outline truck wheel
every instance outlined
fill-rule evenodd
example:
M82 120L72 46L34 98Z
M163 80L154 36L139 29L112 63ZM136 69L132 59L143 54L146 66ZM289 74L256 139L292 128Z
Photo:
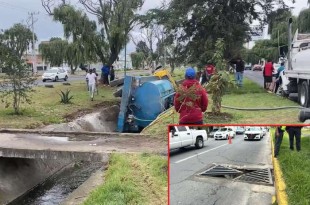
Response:
M202 137L197 137L196 141L195 146L197 149L200 149L204 147L204 142Z
M305 107L309 107L309 87L307 82L305 81L303 81L300 87L300 89L298 93L299 93L299 101L301 106Z

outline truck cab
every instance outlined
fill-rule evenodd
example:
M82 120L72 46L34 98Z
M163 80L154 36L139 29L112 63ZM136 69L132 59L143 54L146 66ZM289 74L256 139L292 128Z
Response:
M207 133L206 130L202 130L190 129L190 127L186 126L171 126L170 129L169 136L169 140L170 150L180 148L192 146L194 146L198 149L200 149L204 147L205 143L208 139Z

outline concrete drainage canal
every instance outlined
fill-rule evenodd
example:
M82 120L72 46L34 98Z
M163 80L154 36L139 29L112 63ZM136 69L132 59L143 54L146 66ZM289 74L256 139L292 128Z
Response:
M103 162L86 162L81 161L71 162L63 160L59 161L35 159L16 159L0 158L0 168L1 176L7 176L3 179L1 179L0 200L0 204L19 205L52 205L61 204L67 197L90 177L94 172L103 168Z
M105 162L76 161L72 161L64 159L58 160L34 159L10 158L0 158L0 204L21 205L19 204L28 205L53 205L60 204L75 190L93 174L104 167ZM43 131L79 131L102 132L115 132L119 110L119 106L115 105L92 114L88 114L69 123L65 123L57 125L52 125L42 128Z

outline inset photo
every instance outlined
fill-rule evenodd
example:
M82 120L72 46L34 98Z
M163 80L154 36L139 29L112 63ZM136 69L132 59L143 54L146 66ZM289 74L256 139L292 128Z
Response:
M302 126L293 126L279 125L275 126L261 125L237 125L217 126L213 125L187 126L174 125L176 126L169 126L169 146L170 156L169 161L170 165L169 188L170 205L189 204L220 205L224 204L239 205L306 204L310 204L310 157L310 127Z

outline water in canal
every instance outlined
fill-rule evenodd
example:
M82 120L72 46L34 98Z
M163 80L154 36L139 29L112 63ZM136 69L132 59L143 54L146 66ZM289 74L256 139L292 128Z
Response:
M67 198L70 193L71 193L90 177L92 173L93 173L102 167L104 163L98 162L80 162L71 165L47 180L42 184L39 185L22 197L16 200L9 204L10 205L58 205Z

